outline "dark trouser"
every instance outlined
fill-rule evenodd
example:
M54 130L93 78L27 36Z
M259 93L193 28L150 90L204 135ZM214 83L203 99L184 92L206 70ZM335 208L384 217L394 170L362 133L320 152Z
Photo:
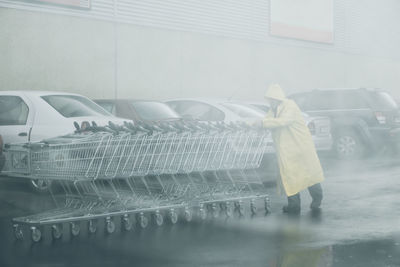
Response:
M312 202L310 207L315 209L320 207L323 196L323 192L320 183L315 184L315 185L308 187L308 190L312 198ZM296 208L300 208L301 203L300 194L301 193L297 193L297 194L288 197L288 206L291 207Z
M4 154L0 153L0 173L4 165L6 159L5 158Z

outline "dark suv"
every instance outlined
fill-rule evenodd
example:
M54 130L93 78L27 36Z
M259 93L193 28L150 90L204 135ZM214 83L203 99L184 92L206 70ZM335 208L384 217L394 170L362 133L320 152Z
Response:
M400 125L400 116L399 109L395 101L387 92L376 89L361 89L316 90L291 95L290 98L294 100L303 111L315 116L328 116L331 120L331 130L334 140L333 150L340 159L349 159L360 158L368 152L373 153L385 146L390 148L397 147L397 142Z

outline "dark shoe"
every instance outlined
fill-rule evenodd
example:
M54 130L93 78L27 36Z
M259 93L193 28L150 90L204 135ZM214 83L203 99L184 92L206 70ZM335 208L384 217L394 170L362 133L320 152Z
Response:
M284 213L290 213L295 214L300 213L300 207L298 206L289 206L287 205L282 208L282 209Z
M310 209L314 211L315 210L320 210L321 202L322 201L315 201L313 200L310 205Z

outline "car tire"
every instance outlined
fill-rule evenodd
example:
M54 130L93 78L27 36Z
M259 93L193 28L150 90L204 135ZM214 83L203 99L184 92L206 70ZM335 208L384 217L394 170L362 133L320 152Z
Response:
M337 133L335 137L333 149L338 159L346 160L359 159L363 157L365 150L365 146L359 136L355 131L351 130L342 130Z

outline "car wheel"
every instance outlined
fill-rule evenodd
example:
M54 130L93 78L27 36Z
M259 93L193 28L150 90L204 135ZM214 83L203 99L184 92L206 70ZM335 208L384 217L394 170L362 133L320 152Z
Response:
M365 149L364 145L360 139L360 138L355 132L351 131L342 131L337 134L337 135L335 139L334 147L336 154L339 159L356 159L361 158L365 150Z
M32 189L36 192L40 193L44 193L49 191L52 184L53 183L49 180L41 179L31 179L30 181L30 185Z

